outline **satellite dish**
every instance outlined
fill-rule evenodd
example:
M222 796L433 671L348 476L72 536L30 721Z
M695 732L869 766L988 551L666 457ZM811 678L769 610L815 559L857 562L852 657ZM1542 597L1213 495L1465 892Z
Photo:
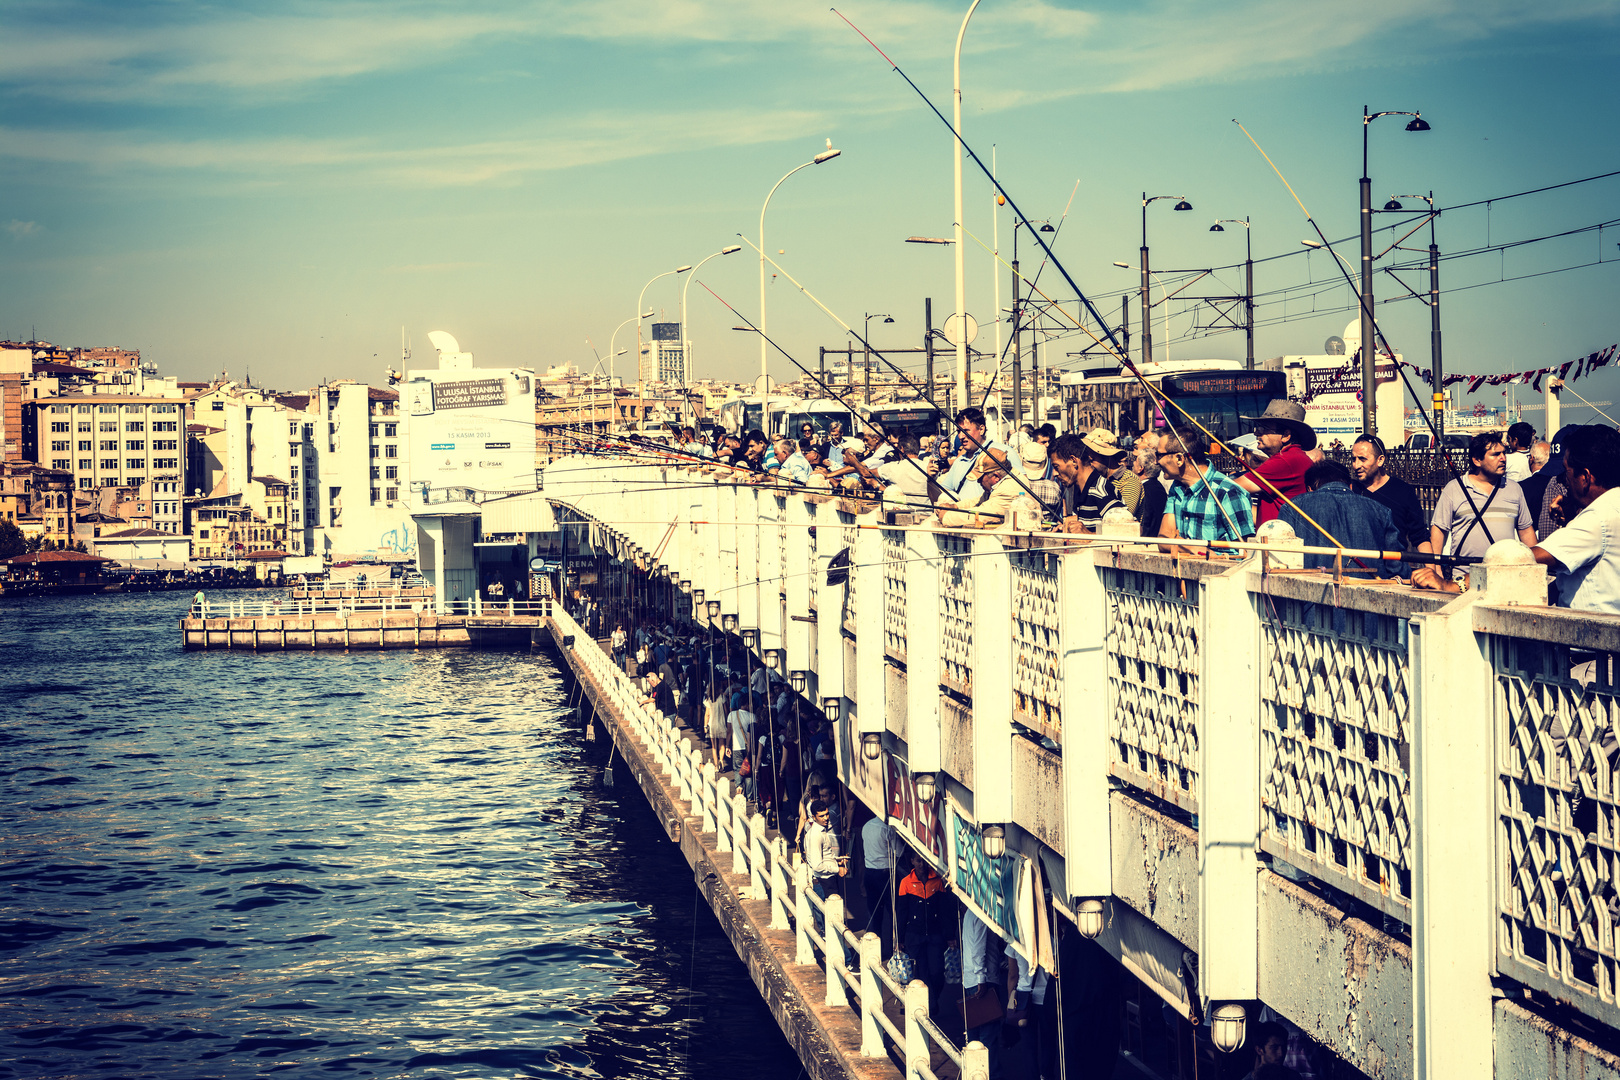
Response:
M943 336L953 345L964 344L970 344L975 340L978 330L978 325L975 319L969 314L953 314L946 318L942 331Z
M1327 338L1323 347L1325 355L1330 355L1339 356L1346 355L1346 343L1342 337L1335 335Z
M452 354L461 352L458 342L450 333L442 331L431 331L428 335L429 340L439 352Z

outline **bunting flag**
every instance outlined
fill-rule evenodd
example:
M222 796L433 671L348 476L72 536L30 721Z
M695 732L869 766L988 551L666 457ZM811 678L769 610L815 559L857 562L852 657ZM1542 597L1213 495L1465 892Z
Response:
M1449 374L1444 377L1442 390L1461 383L1468 383L1467 393L1473 394L1483 386L1497 387L1512 384L1528 384L1538 393L1542 391L1544 379L1549 375L1566 382L1580 379L1611 363L1620 349L1620 345L1613 345L1554 367L1543 367L1514 372L1482 375ZM1425 383L1433 385L1432 371L1401 360L1400 364L1412 372ZM1353 370L1359 362L1353 360L1346 370Z

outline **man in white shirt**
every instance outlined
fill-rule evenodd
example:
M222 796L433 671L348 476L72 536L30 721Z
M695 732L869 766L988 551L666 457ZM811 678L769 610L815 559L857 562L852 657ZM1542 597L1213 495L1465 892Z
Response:
M838 836L832 831L830 806L824 801L816 800L809 806L810 824L804 836L803 847L804 858L810 868L812 885L816 894L824 900L834 892L841 890L841 880L848 875L847 859L840 856ZM845 944L845 964L852 971L858 969L857 956L854 950ZM818 931L825 934L823 917L818 909L815 919Z
M1620 489L1620 432L1606 426L1588 425L1574 429L1566 441L1564 483L1568 490L1554 507L1554 515L1568 522L1544 538L1532 551L1536 561L1553 571L1558 604L1575 610L1606 614L1620 614Z
M756 718L750 707L750 703L746 694L738 694L740 699L728 715L727 722L731 732L733 765L740 771L743 761L751 755L753 736ZM746 794L752 796L752 774L742 782Z

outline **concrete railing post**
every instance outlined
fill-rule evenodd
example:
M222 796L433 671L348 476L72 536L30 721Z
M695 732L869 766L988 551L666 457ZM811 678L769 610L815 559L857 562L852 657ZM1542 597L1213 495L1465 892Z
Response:
M714 833L717 829L716 786L716 766L712 763L706 763L702 766L701 783L701 798L702 830L706 833Z
M810 933L814 925L811 878L809 865L795 852L793 870L796 893L795 902L795 931L796 951L795 962L799 964L812 964L816 961Z
M747 820L746 797L739 792L731 800L730 816L736 835L732 847L733 859L732 872L736 874L747 874L750 852Z
M787 884L788 879L787 866L788 853L786 838L779 836L772 841L770 865L771 919L769 925L771 929L782 930L789 929Z
M832 894L824 899L824 948L826 971L826 987L825 1004L829 1006L847 1006L848 1000L843 978L847 970L844 958L843 935L845 920L844 902L840 895Z
M770 860L766 840L766 822L763 813L756 812L750 820L750 846L749 853L750 885L756 899L763 899L766 895L767 876L770 872Z
M963 1048L961 1076L963 1080L989 1080L989 1049L981 1043L975 1041L969 1043Z
M882 994L876 972L882 962L882 942L876 933L868 932L860 936L858 948L861 966L860 975L861 1055L869 1058L886 1056L878 1017L882 1010Z
M921 1068L930 1066L932 1057L930 1046L921 1023L929 1014L929 989L926 983L918 978L905 985L903 997L904 1025L902 1030L905 1040L904 1055L906 1080L918 1080L922 1075Z

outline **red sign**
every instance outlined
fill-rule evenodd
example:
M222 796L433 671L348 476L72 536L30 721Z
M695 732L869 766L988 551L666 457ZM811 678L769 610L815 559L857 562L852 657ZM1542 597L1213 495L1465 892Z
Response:
M906 765L892 755L886 755L886 787L890 825L903 830L926 852L932 856L937 868L943 870L946 865L946 852L943 822L943 783L937 783L933 802L924 802L917 798L914 781Z

